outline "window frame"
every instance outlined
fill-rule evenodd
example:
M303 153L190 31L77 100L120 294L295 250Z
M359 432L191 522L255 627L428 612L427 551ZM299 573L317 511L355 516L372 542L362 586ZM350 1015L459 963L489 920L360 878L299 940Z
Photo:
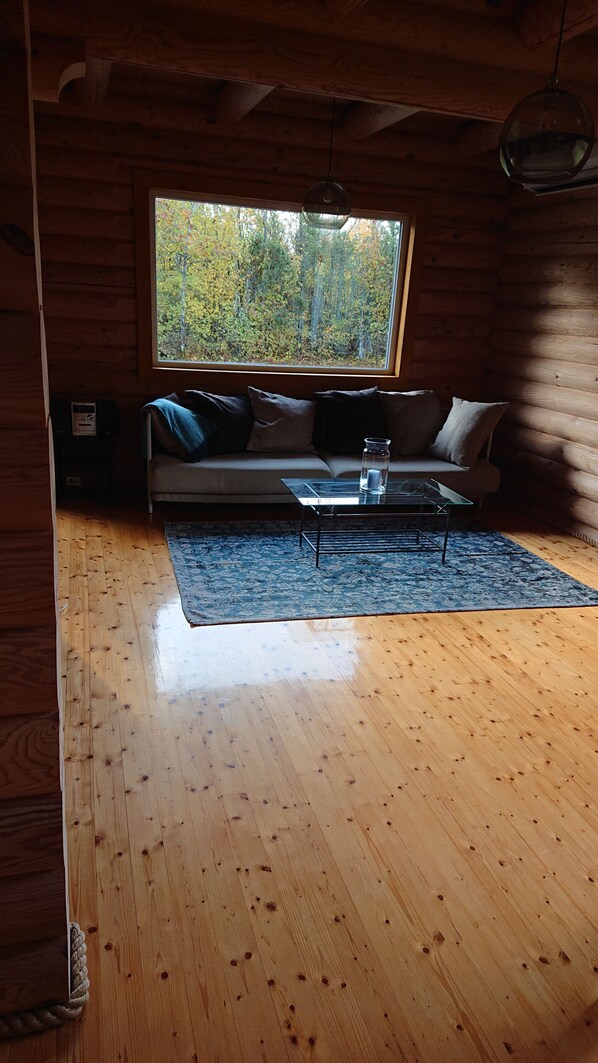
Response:
M189 374L219 377L221 382L232 376L240 387L259 378L273 378L307 380L311 377L320 387L324 379L377 383L391 380L398 385L408 380L423 261L423 235L426 213L423 201L401 197L401 211L396 210L396 194L351 195L356 216L404 221L405 229L401 243L398 281L392 300L398 304L394 316L390 347L391 351L388 368L335 367L254 365L248 363L166 364L157 362L155 226L155 199L159 197L294 211L300 209L299 190L281 186L279 196L274 199L272 187L238 178L204 180L177 173L158 174L147 171L136 171L134 175L137 291L138 307L138 375L141 380L162 381L174 387L179 383L186 387L191 386Z

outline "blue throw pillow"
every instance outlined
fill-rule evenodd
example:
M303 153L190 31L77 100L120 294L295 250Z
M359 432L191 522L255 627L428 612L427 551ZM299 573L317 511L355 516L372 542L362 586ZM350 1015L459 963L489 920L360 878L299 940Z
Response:
M168 398L160 398L145 405L142 410L150 412L153 430L157 440L166 451L189 462L201 461L208 454L208 440L215 431L214 424L202 415Z

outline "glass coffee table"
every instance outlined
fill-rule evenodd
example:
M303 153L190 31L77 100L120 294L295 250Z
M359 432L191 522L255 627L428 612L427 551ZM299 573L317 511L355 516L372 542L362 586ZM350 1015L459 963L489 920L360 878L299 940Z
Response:
M473 502L433 480L389 477L386 491L381 494L359 490L359 480L315 480L285 479L281 480L301 506L299 545L306 543L315 553L316 567L323 555L334 554L409 551L439 551L445 564L452 510L473 506Z

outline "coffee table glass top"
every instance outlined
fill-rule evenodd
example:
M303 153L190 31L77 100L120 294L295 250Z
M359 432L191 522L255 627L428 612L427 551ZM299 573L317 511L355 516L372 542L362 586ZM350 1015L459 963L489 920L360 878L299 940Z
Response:
M309 506L316 509L334 506L377 507L405 507L425 505L435 507L472 506L473 502L434 480L394 477L388 479L386 491L381 494L359 490L359 480L325 479L319 480L283 479L282 481L302 506Z

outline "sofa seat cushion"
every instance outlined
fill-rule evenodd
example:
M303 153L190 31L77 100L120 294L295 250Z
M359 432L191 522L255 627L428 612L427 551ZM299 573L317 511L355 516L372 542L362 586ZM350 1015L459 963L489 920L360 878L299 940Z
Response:
M194 494L224 496L285 494L292 500L287 488L282 484L282 478L331 478L332 474L327 464L314 453L246 452L211 456L198 463L185 463L174 457L162 454L155 455L151 463L151 486L153 494Z
M500 482L500 471L486 459L479 459L473 468L467 469L428 455L422 456L409 456L391 459L389 469L389 475L419 478L434 479L466 497L478 497L497 490ZM361 466L361 456L322 454L334 477L342 479L354 479L359 477Z

